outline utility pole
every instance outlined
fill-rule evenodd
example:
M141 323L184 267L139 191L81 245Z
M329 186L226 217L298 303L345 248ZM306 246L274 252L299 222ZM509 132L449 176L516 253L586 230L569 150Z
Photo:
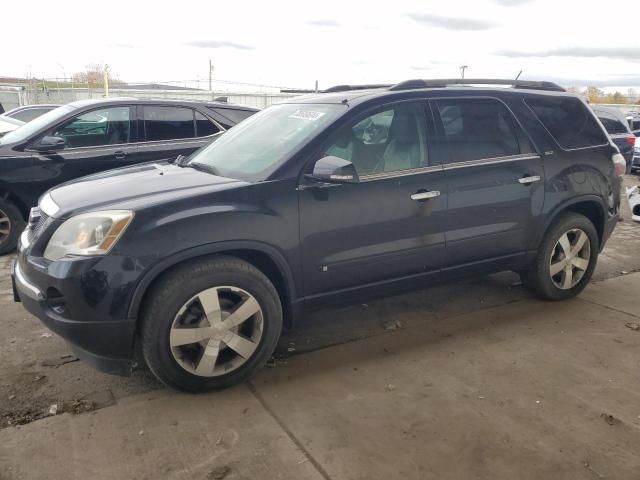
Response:
M105 63L103 75L104 73L104 94L105 98L109 98L109 87L108 74L109 66Z
M212 61L213 60L209 59L209 91L212 92L212 80L213 66Z
M461 74L461 78L464 79L465 77L465 70L469 67L466 65L462 65L460 68Z

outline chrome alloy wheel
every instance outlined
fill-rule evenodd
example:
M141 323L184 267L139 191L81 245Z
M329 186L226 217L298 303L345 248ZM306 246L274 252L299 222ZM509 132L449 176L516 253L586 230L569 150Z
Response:
M169 341L172 354L177 363L188 372L202 377L214 377L232 372L246 362L254 353L258 347L263 334L264 319L261 307L255 298L245 290L230 286L220 286L207 289L194 296L183 305L174 319L169 336Z
M550 261L550 274L553 284L558 288L562 290L568 290L576 286L581 280L589 266L591 253L591 244L588 236L582 229L571 229L563 234L559 239L553 249Z
M0 210L0 244L10 235L11 227L11 222L9 217L4 211Z

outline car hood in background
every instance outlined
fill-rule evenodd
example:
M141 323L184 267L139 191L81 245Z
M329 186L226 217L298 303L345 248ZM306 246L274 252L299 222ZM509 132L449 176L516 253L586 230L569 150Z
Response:
M16 129L25 124L24 122L14 119L8 117L4 117L0 116L0 135L7 133Z
M223 190L249 184L246 182L217 176L188 167L181 167L171 164L146 164L108 171L69 182L54 188L48 193L60 209L54 216L58 218L87 211L110 209L129 209L134 210L187 197Z

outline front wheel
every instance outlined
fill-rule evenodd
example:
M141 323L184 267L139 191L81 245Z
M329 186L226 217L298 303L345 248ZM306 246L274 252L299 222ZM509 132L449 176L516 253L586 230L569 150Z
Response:
M596 267L599 245L598 235L592 222L584 216L576 213L567 213L560 216L551 226L546 233L539 247L535 261L528 271L523 274L523 282L535 292L540 298L556 301L573 297L580 293L587 285Z
M265 275L250 264L237 258L220 256L192 261L166 274L150 293L143 312L141 330L142 350L146 363L157 378L170 387L191 392L197 392L225 388L244 381L266 362L274 351L282 329L282 309L277 290Z
M25 222L18 208L12 203L4 199L0 198L0 255L8 253L14 250L17 244L20 235L25 227Z

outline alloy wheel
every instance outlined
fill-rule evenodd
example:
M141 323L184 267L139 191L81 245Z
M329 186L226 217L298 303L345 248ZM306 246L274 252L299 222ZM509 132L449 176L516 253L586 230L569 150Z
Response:
M580 282L588 268L590 263L591 253L591 244L587 233L578 228L569 230L560 236L553 249L550 261L550 267L549 271L553 284L558 288L562 290L568 290L574 287Z
M0 210L0 243L4 242L8 238L10 234L11 228L11 222L9 217L4 211Z
M263 334L263 312L257 300L248 292L240 288L229 286L219 286L202 291L186 302L178 312L171 327L169 338L170 347L173 357L182 368L195 375L206 377L214 377L232 372L245 363L254 353L258 347Z

